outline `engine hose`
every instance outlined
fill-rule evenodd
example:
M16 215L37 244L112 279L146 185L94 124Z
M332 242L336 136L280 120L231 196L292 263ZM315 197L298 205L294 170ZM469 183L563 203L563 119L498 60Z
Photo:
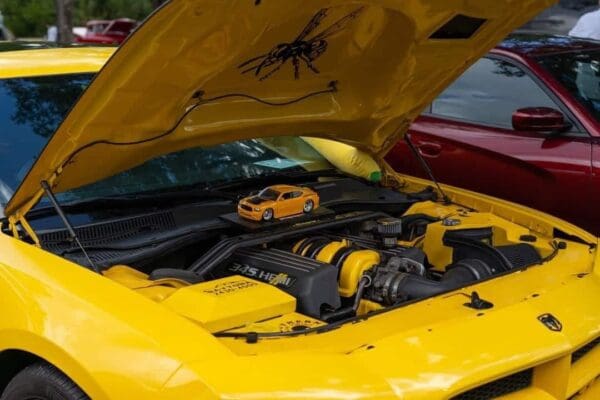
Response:
M477 281L492 276L493 273L490 267L482 261L475 259L466 259L453 264L444 275L441 281L434 281L421 276L400 272L384 274L375 278L374 283L374 294L378 297L387 305L392 305L402 301L431 297L444 292L451 291L471 282Z
M372 278L368 275L363 275L359 283L357 290L353 307L354 312L357 313L360 305L365 288L369 287L372 283Z
M357 315L359 309L362 296L366 288L370 286L372 282L371 277L367 275L363 275L358 285L355 299L354 303L352 307L345 307L331 312L325 313L321 315L321 320L325 321L329 323L352 317Z

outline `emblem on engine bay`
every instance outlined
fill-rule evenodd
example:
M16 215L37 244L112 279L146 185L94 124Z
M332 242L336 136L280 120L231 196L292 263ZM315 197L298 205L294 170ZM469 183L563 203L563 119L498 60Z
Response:
M284 273L280 273L275 276L269 280L269 284L276 286L281 285L290 285L291 281L289 275Z
M297 279L285 273L278 273L270 271L266 269L238 263L234 263L226 269L230 272L251 278L256 279L269 284L280 287L289 288L293 287Z
M543 324L550 330L556 332L561 332L563 327L562 324L556 317L549 313L545 314L539 315L537 319Z

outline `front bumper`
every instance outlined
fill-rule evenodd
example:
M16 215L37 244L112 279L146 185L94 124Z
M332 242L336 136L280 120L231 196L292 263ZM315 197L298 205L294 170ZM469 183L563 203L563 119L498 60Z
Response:
M252 211L245 209L240 205L238 205L237 211L239 216L243 218L255 221L260 221L262 220L263 210L255 211L253 207L250 205L245 205L248 207L252 208Z
M287 361L272 357L271 368L262 368L250 359L244 359L242 368L232 367L219 377L209 377L215 386L209 388L203 383L206 376L201 377L197 374L209 365L196 364L184 367L177 372L164 388L169 394L169 398L189 398L193 394L197 398L232 399L280 399L301 400L364 399L373 400L394 399L417 400L482 400L486 399L525 400L598 400L600 391L600 346L596 346L573 363L571 353L499 378L477 378L468 389L464 382L479 375L477 369L463 371L463 375L472 374L463 381L458 380L451 384L458 376L421 371L417 379L401 376L389 376L385 378L378 374L366 371L359 361L321 355L312 357L310 361L302 356ZM315 363L310 371L305 369L307 362ZM220 368L216 362L213 367Z

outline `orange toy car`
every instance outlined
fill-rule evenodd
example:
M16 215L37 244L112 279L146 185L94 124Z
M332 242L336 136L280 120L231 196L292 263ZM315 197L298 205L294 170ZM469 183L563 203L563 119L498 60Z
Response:
M238 214L244 218L256 221L269 221L275 218L283 218L304 213L309 213L319 207L319 197L317 193L309 188L285 185L274 185L264 189L256 195L250 196L241 200L238 205Z

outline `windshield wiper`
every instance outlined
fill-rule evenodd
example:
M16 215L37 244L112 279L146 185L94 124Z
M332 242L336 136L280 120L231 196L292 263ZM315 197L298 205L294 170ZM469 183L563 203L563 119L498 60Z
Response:
M215 190L207 190L180 188L153 192L147 192L117 196L97 197L70 202L66 202L61 204L62 209L67 212L71 212L84 211L91 208L98 209L96 208L108 209L122 207L142 208L179 200L201 201L210 200L224 200L234 202L239 201L239 196L235 194L222 192ZM35 208L29 212L28 216L33 218L46 216L55 214L55 208L50 206Z
M304 181L321 177L349 177L337 169L328 169L317 171L279 171L275 173L213 183L207 186L203 183L199 183L153 191L113 196L97 197L62 203L62 209L66 212L70 213L87 210L91 208L109 209L121 207L140 208L156 206L167 202L188 200L193 202L211 200L223 200L237 203L243 196L237 193L238 189L249 187L272 184L277 182L286 183L304 182ZM31 218L37 218L56 214L54 207L46 206L31 210L27 215Z
M283 183L287 184L294 183L301 183L307 180L323 177L348 177L350 176L336 169L326 169L328 170L310 171L303 170L301 171L280 171L273 173L260 175L253 177L237 179L213 183L205 187L206 190L215 190L219 191L224 190L232 190L248 187L264 185L268 185L276 183Z

